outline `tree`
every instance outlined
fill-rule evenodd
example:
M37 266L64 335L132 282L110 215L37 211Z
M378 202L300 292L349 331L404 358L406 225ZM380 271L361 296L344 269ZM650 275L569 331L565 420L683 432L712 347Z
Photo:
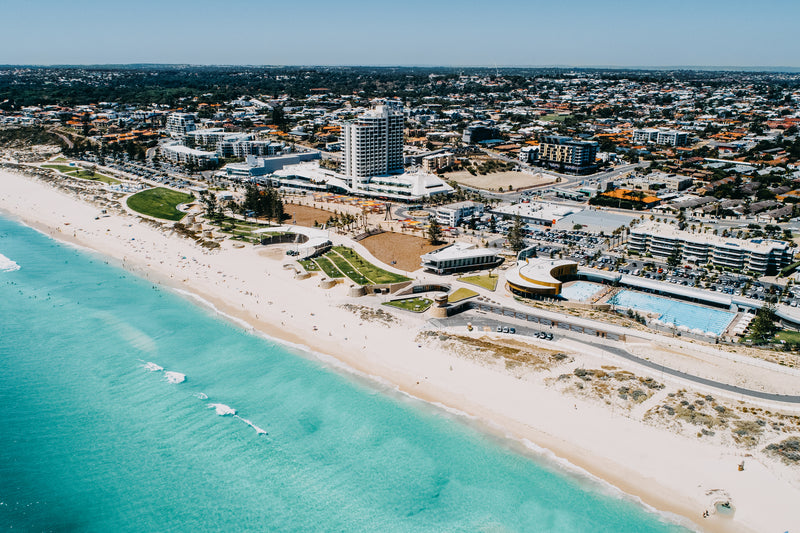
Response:
M524 238L525 236L525 231L523 222L520 216L516 216L514 220L514 224L508 233L507 238L508 244L515 253L519 253L525 246Z
M677 266L680 262L681 254L680 250L677 246L668 257L667 262L668 266L673 267Z
M223 218L223 215L221 207L218 203L215 195L204 190L201 194L201 200L205 208L205 215L209 220L218 221Z
M442 229L440 224L431 216L429 218L428 237L430 244L435 245L442 243Z
M491 233L495 233L497 229L496 223L496 219L494 215L491 215L490 219L489 220L489 230Z
M776 324L777 316L775 312L774 301L770 297L757 313L750 326L751 337L758 342L764 342L770 338L778 328Z

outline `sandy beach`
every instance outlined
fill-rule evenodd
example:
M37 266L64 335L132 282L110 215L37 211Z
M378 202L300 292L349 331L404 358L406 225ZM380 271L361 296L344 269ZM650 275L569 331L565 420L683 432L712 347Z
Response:
M569 355L570 367L566 362L535 369L469 355L454 335L424 335L426 317L400 313L376 314L374 306L388 296L349 298L347 283L321 290L318 276L295 280L294 270L283 268L288 259L261 246L235 247L226 239L217 250L207 250L174 232L166 222L161 228L121 209L106 209L28 176L0 168L0 210L57 239L89 248L133 273L172 288L265 335L303 347L340 366L370 377L412 396L464 414L466 420L503 437L525 453L553 458L566 469L588 474L661 511L692 528L707 531L794 531L800 529L800 515L795 507L800 499L800 467L784 464L759 452L768 442L749 448L721 439L702 439L687 430L679 431L660 421L656 405L685 386L669 382L640 405L625 407L590 394L560 376L578 364L586 368L616 367L646 377L648 372L567 338L538 348ZM721 497L728 497L736 509L732 516L713 511L707 519L702 516ZM715 375L723 370L700 358L686 361L687 369L697 366L701 374ZM493 339L493 332L463 332L457 335ZM767 384L772 376L759 374L758 379ZM648 345L637 345L636 350L647 354ZM792 384L783 386L786 393L792 392ZM665 348L653 355L660 358ZM771 413L781 409L769 406Z

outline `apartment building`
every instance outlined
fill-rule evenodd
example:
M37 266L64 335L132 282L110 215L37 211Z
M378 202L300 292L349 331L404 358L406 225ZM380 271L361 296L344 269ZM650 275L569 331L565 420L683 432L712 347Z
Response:
M499 129L483 124L477 123L479 124L473 124L464 129L462 136L462 142L466 144L476 144L481 142L499 138L500 134Z
M691 262L700 265L709 264L742 272L749 271L764 275L774 274L793 261L793 253L790 247L784 242L761 239L748 240L727 238L705 233L694 233L680 230L668 224L649 222L632 229L628 241L628 250L644 255L649 254L656 258L664 260L677 253L682 263Z
M171 113L167 118L166 125L166 129L170 136L174 138L183 138L188 133L195 130L196 126L194 120L194 115L187 113Z
M162 157L167 160L173 163L185 165L189 165L193 164L200 168L204 168L213 162L217 161L217 154L214 152L194 149L175 143L177 144L162 145L159 150Z
M403 172L403 133L404 117L401 103L397 101L389 101L361 115L352 121L343 124L341 139L343 143L344 155L342 163L342 172L348 177L351 187L355 187L360 183L368 182L370 177Z
M686 132L675 130L666 130L651 128L643 129L634 130L632 139L634 144L641 144L652 143L660 145L679 146L684 146L688 144L689 134Z
M462 221L469 220L480 217L484 212L484 204L478 202L468 201L461 202L443 205L437 208L436 213L436 221L440 224L452 227L458 226Z
M441 168L446 168L452 165L455 159L453 154L449 152L445 152L437 154L429 155L423 157L421 167L423 171L432 173Z
M539 160L540 164L563 171L580 174L590 172L596 169L596 157L598 149L598 143L594 141L578 141L569 137L552 135L544 137L539 147Z

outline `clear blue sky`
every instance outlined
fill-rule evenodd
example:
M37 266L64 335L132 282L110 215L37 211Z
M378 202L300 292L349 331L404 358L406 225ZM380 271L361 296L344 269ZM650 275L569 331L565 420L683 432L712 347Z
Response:
M117 0L0 0L3 21L0 33L0 64L72 64L151 63L312 65L483 65L536 66L541 65L602 66L800 66L800 0L554 0L396 0L305 0L146 0L121 2Z

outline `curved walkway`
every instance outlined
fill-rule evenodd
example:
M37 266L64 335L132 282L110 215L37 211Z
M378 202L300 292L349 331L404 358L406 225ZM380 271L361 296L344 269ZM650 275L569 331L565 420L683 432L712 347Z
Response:
M580 342L596 349L602 350L635 363L664 373L686 381L747 397L762 400L800 405L800 395L783 395L748 389L689 374L639 357L624 349L617 347L590 341L579 338L575 338ZM542 329L536 329L513 322L503 322L502 318L478 316L472 315L467 317L462 314L444 319L434 319L429 322L439 327L449 327L466 326L467 322L471 322L473 326L480 327L486 326L493 327L500 323L515 327L519 335L533 336ZM563 330L555 330L554 335L563 334Z

